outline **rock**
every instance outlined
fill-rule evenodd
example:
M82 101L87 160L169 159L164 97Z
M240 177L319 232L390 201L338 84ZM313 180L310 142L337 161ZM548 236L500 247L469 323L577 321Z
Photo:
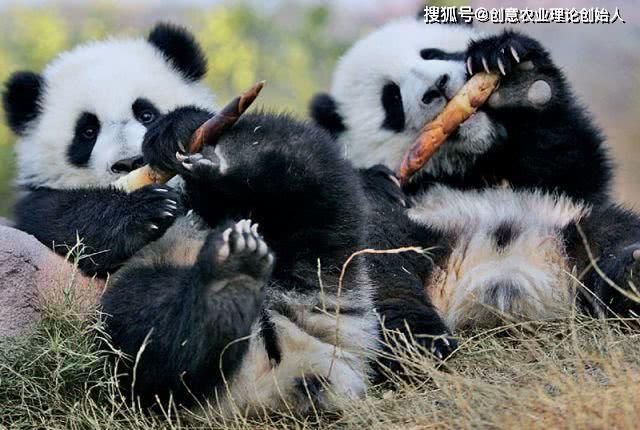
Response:
M73 266L63 258L54 253L32 236L8 226L0 226L0 287L0 337L20 335L39 319L43 303L47 300L55 300L64 288L72 285L82 307L88 307L96 303L105 283L81 275Z

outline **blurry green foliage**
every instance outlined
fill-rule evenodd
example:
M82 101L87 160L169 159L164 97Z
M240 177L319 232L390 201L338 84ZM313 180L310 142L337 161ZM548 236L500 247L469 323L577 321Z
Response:
M281 9L266 14L241 2L228 3L207 9L181 10L144 10L132 4L129 8L113 5L106 1L59 8L37 8L15 7L0 11L3 35L0 39L0 79L3 83L13 71L24 69L38 71L58 53L84 41L101 38L111 34L145 35L155 19L170 20L185 24L193 31L204 48L209 60L207 82L218 96L219 103L223 103L259 80L267 79L268 83L259 102L264 105L292 112L301 116L306 115L307 103L314 92L326 86L337 58L348 44L330 36L328 29L329 11L326 6L313 6L293 11L284 3ZM9 216L14 199L12 179L15 173L13 147L14 138L3 122L0 126L0 216Z

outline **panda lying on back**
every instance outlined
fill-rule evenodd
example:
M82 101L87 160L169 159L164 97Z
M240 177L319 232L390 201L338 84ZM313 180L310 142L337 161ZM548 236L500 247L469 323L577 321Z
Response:
M28 72L16 73L8 82L3 101L11 127L18 133L18 180L26 193L16 207L17 225L46 244L73 246L79 236L93 255L80 262L85 273L112 274L101 303L107 332L114 346L137 360L134 388L132 363L125 361L123 393L133 392L147 402L172 398L183 405L207 399L227 413L234 411L260 413L263 408L303 413L312 408L339 409L339 399L362 397L367 387L372 352L376 346L377 323L368 276L360 260L352 263L338 291L338 275L347 256L364 247L366 206L359 177L325 131L283 115L248 114L200 155L176 154L179 142L186 142L197 127L212 115L211 97L200 81L205 72L205 58L190 34L176 27L159 25L146 40L110 40L83 45L56 58L41 75ZM128 194L109 185L118 178L146 162L183 176L184 192L168 186L149 186Z
M341 59L334 74L331 94L318 94L311 103L312 117L337 137L354 163L365 168L380 162L397 171L403 155L424 125L435 117L472 74L486 70L502 74L500 86L485 105L458 129L405 188L414 204L408 213L412 223L423 227L425 236L436 230L447 238L434 253L438 269L422 274L426 292L452 329L468 325L495 324L494 311L535 319L555 316L571 299L572 269L575 265L585 284L595 295L581 291L587 310L611 311L617 314L640 313L640 305L612 286L592 268L577 225L583 230L600 268L620 287L629 291L629 281L640 286L640 222L635 214L609 203L610 165L600 132L575 100L562 73L538 41L516 32L506 31L496 35L485 35L470 26L428 24L410 17L391 22L356 43ZM429 245L416 235L409 244Z

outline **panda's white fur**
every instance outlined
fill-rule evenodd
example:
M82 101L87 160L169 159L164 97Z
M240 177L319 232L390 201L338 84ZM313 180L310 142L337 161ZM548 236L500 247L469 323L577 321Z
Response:
M394 170L398 168L408 143L412 142L418 135L419 130L439 113L446 103L442 98L425 106L421 101L422 94L444 74L449 74L449 80L446 91L448 98L452 97L467 80L464 61L424 60L419 52L426 47L440 49L446 52L461 52L465 50L470 40L483 36L478 30L465 26L441 25L427 25L412 17L405 17L391 22L355 43L339 61L333 76L331 94L335 99L346 129L338 138L344 145L348 156L357 166L366 167L381 163ZM452 139L433 157L425 168L427 172L435 174L461 172L469 163L469 158L485 152L494 140L499 128L482 112L478 112L459 128L459 139ZM380 89L388 82L395 82L400 88L406 116L405 129L401 132L387 130L381 127L386 115L380 101Z
M212 93L199 81L187 81L173 68L160 51L144 39L114 39L84 44L62 54L48 65L41 74L45 83L44 93L39 101L41 112L25 134L17 140L18 186L43 186L59 189L108 185L123 174L111 172L111 167L116 161L141 154L142 141L146 128L134 118L131 107L137 98L143 97L150 100L163 114L179 106L191 105L211 110L214 102ZM87 167L79 168L67 160L67 149L74 135L75 122L80 114L86 111L97 115L101 125L100 132Z
M528 319L550 318L570 309L572 278L561 230L589 213L589 208L564 196L539 192L520 192L510 188L486 188L481 191L465 191L443 185L435 185L412 197L415 204L409 213L413 221L454 238L445 260L425 283L426 292L451 330L471 325L496 325L498 313ZM410 16L392 21L356 42L340 60L334 73L330 94L342 123L337 138L344 146L347 155L357 166L368 167L379 163L397 171L404 154L418 135L421 128L436 116L467 79L465 56L470 42L486 36L471 26L427 24ZM504 127L479 110L459 128L416 175L418 182L422 173L438 178L450 175L462 178L478 156L487 152L504 133ZM383 86L392 81L400 88L406 124L400 132L383 127L386 113L381 98ZM441 97L425 104L421 98L445 73L449 77L445 92L446 98ZM505 247L496 246L496 230L506 224L513 236ZM420 55L423 49L436 49L452 55L445 59L425 59ZM526 62L517 66L523 69L531 65Z
M448 233L454 238L450 255L441 270L435 272L425 287L450 328L454 329L474 325L495 325L498 316L510 315L515 318L544 319L566 315L574 295L571 289L574 280L560 232L570 224L577 222L589 213L589 208L566 197L539 192L515 191L509 188L495 188L476 191L460 191L437 185L433 190L417 197L415 206L409 211L410 217L419 224ZM509 228L510 237L507 244L496 244L496 232L503 227Z

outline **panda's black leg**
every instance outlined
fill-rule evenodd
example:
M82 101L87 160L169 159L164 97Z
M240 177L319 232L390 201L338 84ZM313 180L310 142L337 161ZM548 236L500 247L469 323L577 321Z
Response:
M170 392L178 403L188 404L204 395L229 378L238 366L246 350L248 341L242 339L251 334L251 327L258 321L263 299L262 290L269 280L273 261L273 257L256 228L247 220L219 228L208 234L193 265L184 267L171 263L171 256L187 254L198 243L186 238L166 236L183 233L178 228L170 230L160 241L170 240L171 245L170 255L157 255L165 248L158 243L159 248L132 258L116 275L100 301L105 318L105 327L113 345L133 359L138 357L135 392L144 402L153 402L157 395L162 401L168 399ZM127 394L131 389L134 365L130 362L122 379Z
M573 259L579 272L584 274L582 280L587 290L580 295L588 311L598 313L602 309L606 314L627 317L640 314L640 216L632 211L613 205L597 205L576 225L569 225L564 232L569 256Z
M584 282L597 296L596 305L600 305L606 311L622 317L640 317L640 241L614 251L604 253L596 263L601 273L593 268Z

